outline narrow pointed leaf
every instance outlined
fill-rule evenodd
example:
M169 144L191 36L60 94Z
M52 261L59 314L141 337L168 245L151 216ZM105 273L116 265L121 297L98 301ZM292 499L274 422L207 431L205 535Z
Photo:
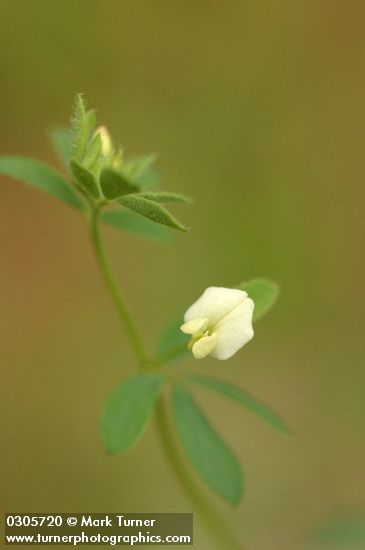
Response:
M58 157L64 165L65 167L69 168L69 161L72 155L72 138L71 133L68 129L64 128L54 128L50 130L49 135L50 138L55 151L57 153Z
M161 188L162 186L162 180L160 175L156 167L151 163L137 178L136 176L135 180L142 188L147 190L154 189L158 187Z
M143 176L156 160L156 154L149 154L151 155L138 156L125 161L123 164L123 169L124 173L132 179L136 179L137 180Z
M125 161L122 166L122 170L125 175L135 181L144 189L149 190L157 187L161 187L162 182L159 174L153 163L156 159L156 155L152 154L151 155L139 156Z
M88 146L84 161L85 167L92 171L94 165L98 159L101 153L101 148L102 146L100 134L96 134Z
M279 293L279 287L275 282L262 278L258 278L245 282L241 283L238 288L247 292L249 296L254 302L255 306L253 316L253 320L256 321L262 317L274 305Z
M71 123L72 143L72 152L77 161L82 161L88 140L89 134L89 123L84 100L82 94L78 93L75 98Z
M157 345L157 356L167 362L172 361L176 362L178 360L192 356L187 347L190 337L189 335L185 334L180 330L180 326L183 324L184 312L180 311L168 324L164 329L159 338Z
M134 445L142 435L153 411L154 406L162 388L164 377L158 373L142 373L126 380L116 388L110 397L106 405L102 418L102 436L105 447L108 453L114 454L126 451Z
M4 156L0 158L0 173L7 176L20 180L36 188L46 192L68 204L77 208L81 208L81 201L75 192L63 178L61 175L52 168L40 161L28 158L13 156Z
M86 118L87 134L88 140L91 141L90 138L92 135L94 131L96 122L96 118L95 109L94 111L93 109L86 112Z
M238 504L243 494L243 477L240 464L226 444L220 437L209 422L188 391L182 385L176 385L173 390L172 400L173 414L177 431L183 447L190 461L201 478L211 489L232 504Z
M71 159L70 163L70 167L73 175L78 185L83 192L88 196L90 196L96 199L100 197L100 193L98 185L94 175L90 171L85 168L74 159Z
M285 422L272 408L268 406L248 392L235 385L226 382L219 379L198 374L191 374L186 377L193 382L199 384L219 393L224 396L238 403L258 416L273 427L284 433L291 433L291 430Z
M138 236L168 244L172 243L172 238L170 230L163 225L157 224L146 218L141 216L130 210L122 209L114 209L102 211L101 216L102 220L107 224L112 227L119 230L138 235Z
M127 195L122 197L119 202L125 206L146 217L157 223L165 225L185 232L188 229L179 222L162 206L154 202L147 199L141 198L136 195Z
M102 169L100 177L100 184L105 197L110 200L121 197L126 194L134 193L139 191L139 186L127 179L124 175L109 167Z
M178 202L190 204L193 202L191 198L181 194L176 193L164 192L140 192L138 196L158 203L173 202Z

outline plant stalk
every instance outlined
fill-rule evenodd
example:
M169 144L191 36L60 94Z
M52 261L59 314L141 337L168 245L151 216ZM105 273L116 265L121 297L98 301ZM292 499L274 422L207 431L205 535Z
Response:
M100 233L99 223L100 209L96 206L92 208L90 224L90 236L99 268L101 274L119 317L125 330L133 351L140 367L145 367L149 361L136 325L120 289L115 279L106 256Z
M171 467L179 480L186 494L192 503L195 510L208 532L214 539L216 543L216 548L222 550L244 550L243 546L235 537L229 527L211 504L199 490L182 455L180 450L176 443L176 439L169 416L169 411L166 402L166 396L162 396L156 406L156 412L161 442Z
M157 418L162 446L169 461L199 517L204 524L209 534L216 542L216 548L224 550L243 550L243 546L239 543L221 517L200 492L196 485L182 456L179 449L175 444L174 439L175 435L170 425L168 410L162 397L156 407ZM100 209L97 205L92 207L90 222L90 236L100 272L125 330L138 363L139 367L143 369L153 364L148 358L141 337L121 291L116 281L106 256L99 229ZM171 354L172 358L178 349Z

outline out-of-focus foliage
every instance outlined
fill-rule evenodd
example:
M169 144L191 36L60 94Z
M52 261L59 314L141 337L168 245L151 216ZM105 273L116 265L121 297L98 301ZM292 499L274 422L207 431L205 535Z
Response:
M365 515L364 510L345 514L338 514L326 519L316 526L311 532L309 539L320 547L329 549L344 548L349 549L354 548L364 548L365 544Z

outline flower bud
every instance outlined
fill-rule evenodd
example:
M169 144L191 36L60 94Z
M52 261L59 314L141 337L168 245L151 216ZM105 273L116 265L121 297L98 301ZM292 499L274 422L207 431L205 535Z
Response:
M111 138L109 133L106 127L104 126L100 126L96 129L95 134L99 134L101 141L101 148L102 154L106 157L112 154L113 150L113 146Z

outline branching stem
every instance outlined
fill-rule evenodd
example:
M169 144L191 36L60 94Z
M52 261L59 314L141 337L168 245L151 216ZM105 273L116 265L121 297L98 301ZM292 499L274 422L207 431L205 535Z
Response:
M200 492L197 487L174 439L174 434L170 424L167 408L162 398L157 405L157 418L162 446L169 461L177 477L180 481L196 512L210 535L215 541L217 549L226 550L243 550L243 546L236 540L230 529L225 523L222 518ZM99 269L126 333L139 366L142 370L156 364L162 366L163 361L171 359L181 351L179 347L154 362L149 359L138 330L124 297L117 283L106 256L100 233L99 223L100 213L100 207L94 205L91 210L90 225L90 235Z

